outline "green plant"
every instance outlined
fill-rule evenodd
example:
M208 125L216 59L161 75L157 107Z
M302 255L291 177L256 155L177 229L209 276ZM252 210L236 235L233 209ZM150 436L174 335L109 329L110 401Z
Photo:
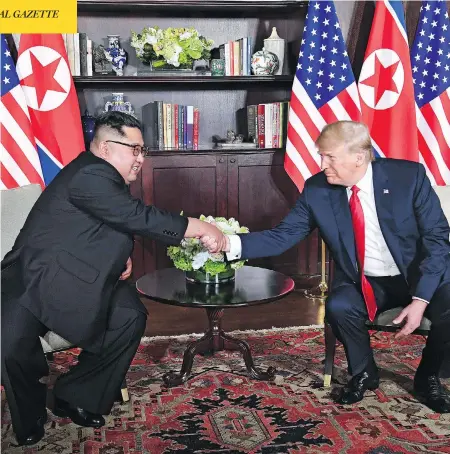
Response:
M237 261L229 263L225 261L224 253L220 252L215 254L210 253L202 244L200 240L195 238L182 239L180 246L169 246L167 251L168 255L174 263L175 267L181 270L186 271L200 270L213 276L226 271L231 268L236 270L244 266L245 260ZM248 233L250 229L239 224L234 218L227 219L223 217L215 217L201 215L199 219L210 223L214 222L219 229L225 234Z
M200 35L196 29L192 27L188 28L176 28L170 27L164 30L156 26L144 28L141 33L131 32L131 46L135 48L137 57L146 64L152 63L154 67L161 67L167 64L177 67L181 67L192 66L194 60L203 59L208 60L212 57L210 51L213 45L213 41Z

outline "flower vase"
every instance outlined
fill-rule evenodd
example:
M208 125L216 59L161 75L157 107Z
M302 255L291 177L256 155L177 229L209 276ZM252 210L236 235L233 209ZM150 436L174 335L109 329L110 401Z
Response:
M115 92L117 93L112 93L113 100L105 103L105 108L104 112L113 111L118 111L126 113L135 116L135 113L131 104L129 101L124 101L123 93L119 93Z
M285 40L279 37L277 33L276 27L273 27L271 35L266 39L264 39L264 48L265 50L274 54L278 57L279 65L277 70L272 74L277 75L282 75L283 71L284 58L285 54Z
M213 276L209 273L205 272L199 268L199 270L187 271L185 272L185 276L187 281L192 282L208 284L218 284L233 281L235 278L235 270L232 268L230 268L225 271L217 274Z

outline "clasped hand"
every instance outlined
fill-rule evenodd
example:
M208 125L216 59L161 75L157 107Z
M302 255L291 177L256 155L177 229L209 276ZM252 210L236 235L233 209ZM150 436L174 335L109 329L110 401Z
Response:
M229 251L229 240L227 236L222 233L215 225L215 223L210 223L209 226L200 238L200 240L204 247L207 248L210 253L226 252Z

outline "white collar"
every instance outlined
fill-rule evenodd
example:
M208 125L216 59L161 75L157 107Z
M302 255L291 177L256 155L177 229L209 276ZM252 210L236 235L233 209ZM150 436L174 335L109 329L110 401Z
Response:
M373 192L373 174L372 165L370 162L369 164L366 171L364 175L361 179L356 185L359 189L365 193L370 194ZM351 191L351 187L348 187L347 190Z

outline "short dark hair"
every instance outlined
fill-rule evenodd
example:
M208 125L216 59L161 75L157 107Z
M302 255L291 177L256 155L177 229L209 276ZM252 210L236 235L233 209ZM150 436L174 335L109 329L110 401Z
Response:
M123 127L137 128L142 131L142 126L139 120L129 114L123 112L117 111L110 111L100 114L96 119L94 129L94 137L96 137L98 133L101 128L106 127L111 129L115 131L121 136L125 136L123 129Z

